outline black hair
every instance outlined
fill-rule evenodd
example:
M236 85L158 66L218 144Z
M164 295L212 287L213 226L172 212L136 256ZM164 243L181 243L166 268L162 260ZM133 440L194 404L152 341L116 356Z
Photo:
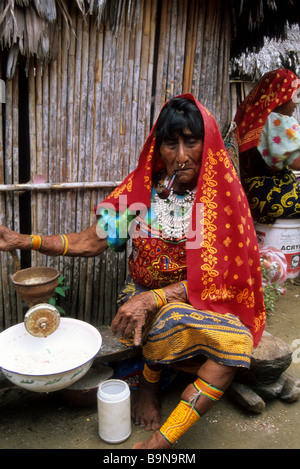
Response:
M155 127L156 145L159 148L164 140L175 138L179 136L184 137L186 129L189 129L193 135L198 138L204 138L204 125L201 113L196 105L192 100L185 98L180 98L178 97L171 100L165 105L160 114Z

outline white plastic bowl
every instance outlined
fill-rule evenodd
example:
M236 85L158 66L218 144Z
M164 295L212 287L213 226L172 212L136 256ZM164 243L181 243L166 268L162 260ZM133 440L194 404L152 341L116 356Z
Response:
M102 340L100 332L93 326L85 322L70 318L61 318L59 327L54 333L44 338L34 337L27 332L23 322L7 329L0 334L0 366L5 376L16 385L35 392L51 392L63 389L70 386L85 375L92 365L95 356L101 348Z

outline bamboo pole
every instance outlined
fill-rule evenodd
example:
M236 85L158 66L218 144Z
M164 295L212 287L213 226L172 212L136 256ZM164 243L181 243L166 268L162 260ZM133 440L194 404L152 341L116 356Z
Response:
M58 170L56 166L57 140L57 135L59 122L57 116L57 90L58 86L57 79L57 61L51 61L49 68L49 164L48 181L51 182L56 180ZM49 232L54 233L59 232L59 213L56 209L56 195L49 197L49 209L48 207L49 221L48 228ZM60 270L60 259L57 257L48 257L48 265L57 269Z
M85 150L86 170L88 167L88 171L84 180L93 181L93 173L94 169L93 160L93 145L94 131L93 133L94 117L93 109L94 105L95 85L94 74L96 59L96 43L97 37L96 24L93 18L90 18L89 37L89 52L88 75L87 111L86 129L87 141ZM85 293L85 301L84 312L86 321L92 322L93 309L92 308L92 301L94 286L94 269L95 259L87 259L87 269ZM92 214L93 192L84 192L84 197L85 203L84 208L85 222L86 226L92 225Z
M0 253L1 265L1 326L2 330L12 325L12 321L9 316L11 312L8 291L8 275L9 275L7 263L8 263L8 253L2 252ZM6 83L5 107L6 105L5 114L5 132L1 133L1 156L0 177L2 182L7 182L6 159L8 155L8 144L7 133L10 120L11 96L11 82ZM9 221L6 208L7 202L7 194L1 194L1 224L7 225ZM2 105L1 108L1 123L3 126L2 115ZM2 134L4 138L2 142Z
M42 90L42 66L40 62L37 61L35 71L36 69L35 90L35 112L36 118L35 122L36 128L36 151L35 174L42 174L43 162L42 147L43 141L42 137L43 121L43 113ZM37 233L42 233L43 221L42 201L41 194L37 194L34 200L34 204L35 202L37 207L36 218L36 227Z
M4 259L5 254L1 252L0 255L0 266L1 270L0 279L0 332L5 328L5 318L4 295L3 275ZM0 184L4 183L4 150L3 131L2 133L3 125L3 121L2 104L0 107L0 130L1 128L0 137ZM5 194L0 191L0 224L4 224L4 226L6 222L5 217ZM0 61L0 76L2 76L2 60ZM0 54L1 59L3 55Z
M69 106L69 91L73 94L74 88L69 89L69 73L68 69L69 61L69 53L72 59L74 48L72 39L75 35L69 29L61 17L59 20L61 32L60 37L60 52L57 59L58 65L58 80L59 84L58 89L58 112L60 117L59 122L57 146L57 166L60 170L60 175L55 177L62 182L58 186L65 183L65 181L69 181L69 122L70 115ZM71 205L72 201L70 191L58 190L59 197L56 199L58 204L57 209L60 215L59 229L59 233L67 233L73 231L73 218L71 215ZM73 259L60 256L60 272L65 280L65 285L72 285L72 273ZM59 303L62 308L66 311L68 315L71 315L69 304L69 298L67 295L66 299L60 298ZM70 11L70 21L73 22L73 15ZM74 87L73 75L72 77L72 83Z
M5 181L8 182L12 182L12 167L13 163L12 156L12 129L13 125L12 118L12 102L13 98L12 87L12 81L8 81L6 84L6 114L5 137L5 157L4 161ZM3 257L2 270L4 301L5 327L8 327L14 324L15 314L11 300L9 279L10 269L10 260L8 255L6 252ZM12 194L7 194L5 202L6 226L11 229L13 229L13 220L12 216L13 200Z
M12 183L19 181L19 73L17 69L12 81L12 154L12 160L13 164L12 173ZM10 279L9 286L9 292L11 300L11 303L13 323L23 321L23 311L21 298L16 293L13 285ZM14 194L13 199L13 211L12 218L13 216L12 225L14 230L18 232L20 231L20 215L19 198L18 194ZM10 274L14 272L17 267L15 264L15 259L10 256L9 260Z
M65 168L64 156L61 151L61 134L63 126L62 105L62 56L63 54L62 49L63 33L61 27L61 15L58 15L57 21L60 32L58 36L58 48L57 57L55 61L55 72L52 76L52 82L55 87L55 94L52 105L53 105L53 115L55 112L55 131L55 135L53 135L53 153L50 159L50 165L54 166L53 168L51 181L63 181L65 176L64 172ZM61 193L57 191L52 194L52 202L55 213L55 233L62 233L63 231L62 208ZM61 272L63 272L64 260L61 255L55 259L56 268ZM51 118L51 128L53 123Z
M72 181L78 181L78 160L80 140L79 141L80 129L80 115L81 111L80 104L81 74L82 39L82 19L77 14L76 21L76 28L75 32L76 36L75 61L74 74L74 96L73 111L72 154L71 175ZM72 285L72 289L70 293L71 297L71 305L70 307L72 312L77 318L77 307L79 283L79 270L80 266L79 259L75 258L73 262ZM78 231L78 219L80 211L80 206L78 206L78 198L76 197L74 208L74 231Z
M5 123L5 131L4 135L5 141L5 149L2 147L1 179L6 183L15 181L18 177L18 123L19 119L18 110L18 89L19 79L17 70L13 79L6 82ZM2 324L3 328L9 327L17 322L22 316L22 308L20 300L16 295L10 276L15 270L14 260L10 254L1 252L1 280L3 311ZM6 193L1 199L1 222L9 228L13 230L19 228L18 206L19 206L18 196L11 193Z
M36 68L34 59L31 59L30 62L28 78L28 90L29 124L29 141L30 149L29 147L30 155L30 179L33 180L36 173L36 137L37 139L36 130L36 118L35 107L36 99L35 82ZM36 221L37 217L36 210L37 209L36 202L36 197L32 197L31 202L31 222L33 231L36 231ZM33 251L31 253L31 262L36 265L37 252Z
M77 117L75 114L75 108L77 92L76 69L76 55L77 37L75 32L77 23L76 7L72 2L70 14L71 25L74 33L72 31L69 38L65 32L65 38L63 42L65 48L67 43L69 48L64 52L67 56L67 61L64 65L67 69L66 73L67 77L65 86L67 86L66 95L66 116L64 157L66 162L66 181L70 189L74 188L74 182L77 181L77 175L74 175L73 170L74 161L77 157L74 141L77 137L76 130L76 125ZM74 266L75 260L66 258L64 262L64 269L62 274L65 278L65 285L71 286L67 293L67 301L62 303L68 306L63 308L73 317L76 317L76 309L74 297L73 287L75 283L74 276ZM64 232L72 232L76 231L77 205L78 194L73 190L69 190L63 196L66 214Z
M96 32L96 42L95 67L93 76L94 80L94 94L93 117L93 145L92 149L93 183L100 177L100 167L101 145L100 139L101 131L101 111L102 89L102 83L103 47L103 24L99 28ZM100 305L100 299L102 295L100 291L100 261L97 257L94 264L94 290L92 296L92 303L91 307L93 312L93 322L95 325L102 324L102 318L99 318L99 310L102 311L102 305ZM98 197L99 191L94 191L91 201L91 210L93 205L96 206L98 202Z
M186 33L185 56L185 60L183 76L183 93L192 92L192 79L194 66L194 62L196 41L197 24L198 20L197 9L197 2L194 0L190 0L190 13L189 20L187 23L186 29L187 29ZM185 7L188 8L187 2L185 2Z
M89 44L88 27L89 17L85 17L82 22L81 37L80 85L79 91L80 107L79 132L78 161L78 172L80 180L85 180L86 166L88 167L88 163L85 159L86 132L87 110L88 77ZM80 317L84 317L85 297L85 280L87 273L87 259L79 259L79 277L77 309ZM80 231L84 228L85 212L85 202L82 196L77 202L77 209L81 216L77 218L77 226L76 231Z
M164 75L164 65L165 59L164 54L165 48L169 47L168 46L167 37L167 14L168 0L162 0L161 8L160 23L160 34L158 47L157 62L156 88L154 108L154 115L158 116L161 108L165 101L166 79Z
M50 115L50 100L51 96L49 86L50 88L50 80L49 76L50 72L50 68L48 64L43 66L42 83L41 82L42 90L42 98L43 106L42 121L43 125L42 132L42 167L38 170L46 176L46 180L50 182L49 175L49 156L50 152L49 147L50 124L51 126ZM51 223L52 221L49 215L50 199L52 196L45 192L42 196L42 211L45 222L43 225L43 229L42 234L48 234L53 233L52 230ZM42 265L47 265L49 262L47 258L43 255Z

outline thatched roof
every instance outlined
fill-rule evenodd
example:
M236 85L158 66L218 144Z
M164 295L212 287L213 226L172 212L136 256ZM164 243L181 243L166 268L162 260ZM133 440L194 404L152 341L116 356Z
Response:
M117 31L120 20L125 10L129 24L139 15L140 0L0 0L0 43L2 48L9 51L8 57L7 74L8 79L13 76L19 53L26 57L34 56L43 61L48 61L56 57L57 47L57 26L58 11L62 11L62 16L71 28L70 8L77 7L84 16L90 14L96 17L98 25L104 21L109 21L111 27ZM300 23L299 0L226 0L231 11L233 30L232 55L236 56L247 48L262 47L264 36L273 37L284 37L286 23Z
M258 81L266 72L279 68L287 68L293 71L298 76L300 76L300 25L294 25L287 28L287 35L285 39L274 39L264 38L264 46L257 52L244 52L239 56L234 58L231 63L231 77L237 79L250 80L254 82Z
M127 18L129 25L133 18L133 14L139 15L139 0L30 0L1 0L0 5L0 44L3 50L8 50L7 79L13 76L19 53L26 57L34 56L43 62L47 62L56 57L57 51L58 27L57 21L58 17L58 12L61 11L64 19L72 31L72 26L70 12L70 8L78 8L82 15L95 15L98 25L103 21L109 21L111 28L117 30L121 16L123 16L124 8L127 13Z
M299 0L231 0L233 10L232 17L235 21L234 28L234 38L231 49L231 53L232 57L236 57L246 50L251 50L256 49L257 51L263 46L265 37L272 39L277 39L286 37L287 25L300 24L300 15Z

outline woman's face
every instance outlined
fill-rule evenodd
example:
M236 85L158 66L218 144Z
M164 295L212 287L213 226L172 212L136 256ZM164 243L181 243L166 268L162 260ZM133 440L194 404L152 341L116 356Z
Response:
M275 112L288 116L292 116L298 104L298 102L294 102L292 99L290 100L278 107L274 109L274 113Z
M199 173L200 173L203 149L203 139L196 137L187 129L186 129L183 136L179 136L164 140L161 145L160 150L160 155L166 166L167 173L170 178L178 170L177 176L173 185L174 190L180 191L191 190L196 187Z

